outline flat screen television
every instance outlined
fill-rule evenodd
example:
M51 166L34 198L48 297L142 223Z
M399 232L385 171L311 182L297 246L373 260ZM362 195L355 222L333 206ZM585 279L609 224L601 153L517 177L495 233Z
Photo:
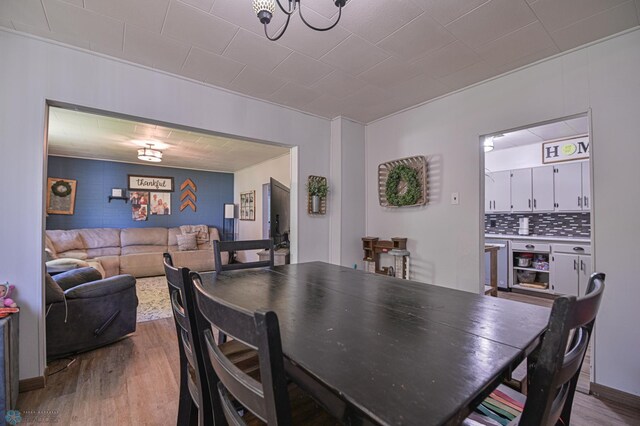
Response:
M273 240L276 247L287 247L289 242L288 236L290 231L290 189L283 184L272 178L270 180L270 209L269 213L270 227L270 236Z

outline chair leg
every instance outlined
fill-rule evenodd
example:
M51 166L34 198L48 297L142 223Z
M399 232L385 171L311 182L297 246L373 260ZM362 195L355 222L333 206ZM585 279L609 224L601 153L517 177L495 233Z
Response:
M177 426L194 425L194 426L198 424L198 409L191 396L188 387L188 372L186 367L181 370L179 402L177 421Z

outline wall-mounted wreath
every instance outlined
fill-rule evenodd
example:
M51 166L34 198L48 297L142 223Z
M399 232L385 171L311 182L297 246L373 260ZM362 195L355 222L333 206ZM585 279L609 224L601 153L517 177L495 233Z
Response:
M425 156L416 156L395 160L380 164L378 168L378 177L379 199L380 205L384 207L398 207L419 206L427 204L427 165Z
M422 194L422 190L417 170L405 165L398 165L391 170L387 178L385 190L387 201L390 205L397 206L407 206L416 204Z
M59 197L66 197L70 195L72 191L72 188L70 183L63 180L59 180L52 184L51 186L51 190L53 194Z

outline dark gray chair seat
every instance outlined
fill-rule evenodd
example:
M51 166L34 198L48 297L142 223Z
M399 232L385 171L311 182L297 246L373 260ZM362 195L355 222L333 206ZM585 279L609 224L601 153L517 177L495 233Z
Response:
M135 278L130 275L123 275L102 279L98 271L90 267L72 270L52 277L46 273L45 297L47 306L46 315L47 358L53 359L74 353L87 351L116 341L136 330L136 314L138 303Z

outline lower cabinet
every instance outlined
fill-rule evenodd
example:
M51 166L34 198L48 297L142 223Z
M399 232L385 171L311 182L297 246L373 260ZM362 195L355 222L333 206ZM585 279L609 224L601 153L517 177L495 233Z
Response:
M550 268L551 272L551 287L553 292L557 294L565 294L577 296L581 296L585 294L589 278L591 274L591 256L587 254L564 253L565 249L581 252L585 252L589 249L581 246L566 248L566 244L556 249L552 244L552 255Z

